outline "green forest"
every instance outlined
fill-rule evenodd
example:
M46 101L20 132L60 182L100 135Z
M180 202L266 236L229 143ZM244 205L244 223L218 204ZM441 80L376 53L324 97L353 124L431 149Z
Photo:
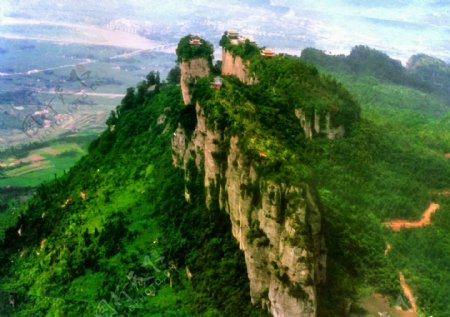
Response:
M189 204L184 201L184 184L182 172L172 167L170 140L177 123L189 115L182 104L179 87L174 84L161 84L157 73L151 73L136 89L128 89L127 95L108 119L108 129L90 145L88 153L62 177L39 186L35 195L23 206L15 226L8 230L1 246L1 282L0 315L27 316L109 316L114 314L140 316L207 316L230 315L265 316L251 305L243 255L232 237L228 216L221 213L206 213L199 175L191 190L198 193L196 200ZM138 88L157 84L157 89L150 91ZM158 124L156 119L162 115L167 118L164 124ZM188 280L186 272L193 276Z
M213 91L210 87L211 77L198 80L192 97L201 103L209 121L227 129L228 133L243 136L241 145L249 157L258 160L262 151L266 156L261 171L275 180L293 182L306 181L314 187L321 201L328 254L326 284L320 287L318 308L320 317L345 316L348 306L354 316L367 316L358 304L361 298L375 292L390 296L393 303L402 294L397 276L401 270L414 292L420 315L450 316L450 270L450 198L437 193L450 189L450 161L443 156L450 151L450 107L446 92L426 80L431 72L442 72L441 81L448 86L446 67L420 55L413 60L414 67L406 68L383 53L364 47L356 47L349 56L330 56L313 49L304 50L301 57L279 56L273 59L263 59L248 46L248 52L252 70L259 81L254 85L245 85L232 76L224 76L222 90ZM218 208L206 210L204 199L203 174L192 169L190 186L191 202L185 202L183 172L172 166L171 138L179 122L188 129L196 126L194 105L184 106L176 79L180 69L174 68L170 80L161 82L158 73L152 72L134 88L129 88L125 97L109 117L105 131L90 144L87 154L63 175L39 185L34 196L16 209L15 222L6 232L0 247L0 316L267 316L266 312L251 304L244 257L231 233L229 215ZM294 113L299 107L309 114L334 112L333 124L346 126L346 136L335 141L319 135L311 139L306 138ZM418 219L431 201L441 204L430 226L393 232L382 223L394 219ZM178 54L184 58L211 57L212 47L207 43L198 47L207 51L187 51L189 36L182 39ZM393 247L385 257L386 243Z
M317 167L315 179L324 204L330 208L331 226L340 221L339 230L327 240L340 249L344 244L354 254L354 241L366 241L372 247L379 247L378 256L372 259L369 266L358 261L352 265L361 267L367 288L376 285L377 290L391 295L394 302L401 293L398 289L398 271L403 271L413 290L420 313L426 316L446 316L450 314L450 303L445 295L449 293L450 272L448 268L450 244L450 229L449 224L450 198L438 194L450 188L450 162L443 154L450 152L449 101L443 92L434 88L424 80L429 74L429 68L438 63L443 75L434 75L444 79L449 69L430 57L432 66L426 64L422 74L419 65L415 69L405 68L397 61L391 59L385 54L366 47L355 47L349 56L330 56L314 49L307 49L302 52L301 60L315 65L322 71L338 79L355 97L361 106L362 121L351 137L326 145L319 142L312 144L311 150L322 159ZM393 232L381 226L382 222L394 219L418 219L431 201L440 204L440 209L432 218L432 226L415 229L406 229L399 232ZM352 254L339 254L340 260L345 266ZM382 255L387 242L393 247L387 257ZM374 275L381 267L383 279Z

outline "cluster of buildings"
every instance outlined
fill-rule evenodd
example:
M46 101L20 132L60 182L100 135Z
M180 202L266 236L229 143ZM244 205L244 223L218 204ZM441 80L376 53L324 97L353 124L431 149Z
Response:
M242 35L235 31L227 31L226 33L228 38L229 38L232 45L237 45L245 43L247 40L252 44L256 45L256 42L252 39L246 36ZM261 56L268 58L272 58L276 55L272 50L265 48L261 50Z
M226 34L229 39L230 39L230 43L233 45L237 45L245 43L248 40L251 44L256 45L255 41L249 37L242 35L235 31L227 31ZM194 46L198 46L202 45L201 37L198 35L192 35L190 41L190 45ZM273 58L276 54L271 50L267 48L265 48L261 50L261 56L265 57L266 58Z
M231 44L234 45L244 44L248 40L251 44L256 45L256 42L252 39L246 36L242 35L235 31L226 31L226 35L229 39ZM216 76L211 84L211 88L215 90L219 90L222 88L223 82L222 78L220 76ZM198 35L192 35L189 44L192 46L198 46L202 45L202 38ZM269 58L273 58L276 54L271 50L267 48L263 48L260 53L262 57Z
M255 42L252 38L242 35L235 31L227 31L226 33L228 38L230 39L231 44L236 45L245 43L247 40L252 44L256 45L256 40Z
M193 46L200 46L202 44L201 39L202 38L198 35L192 35L189 44Z

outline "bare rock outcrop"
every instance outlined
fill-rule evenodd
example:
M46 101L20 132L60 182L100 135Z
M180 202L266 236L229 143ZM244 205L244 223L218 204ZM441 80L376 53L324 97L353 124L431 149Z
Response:
M344 137L345 133L345 129L343 125L333 126L332 121L332 115L329 111L324 114L320 114L316 109L312 114L308 116L307 112L300 108L296 108L295 111L295 115L299 120L301 126L307 138L311 139L315 136L322 135L326 136L330 140L336 139Z
M250 64L249 60L245 61L239 56L235 56L224 48L222 48L222 75L233 75L237 77L240 81L246 84L252 84L256 82L255 78L250 75L249 68Z
M203 58L195 58L188 61L183 60L180 66L181 70L181 78L180 82L183 100L185 105L190 104L192 96L189 87L192 84L194 84L197 78L205 77L210 74L210 66L207 59Z
M320 208L312 191L306 183L292 184L276 182L257 173L258 163L250 160L240 147L239 136L229 136L206 118L202 106L196 103L197 125L192 133L188 134L180 124L172 139L174 165L184 169L186 182L190 181L188 164L193 161L196 167L204 173L204 184L206 191L206 204L209 208L213 205L228 213L232 224L232 232L244 253L250 285L251 298L253 303L270 311L273 316L282 317L291 317L295 316L310 317L316 316L317 295L316 287L325 280L326 250L322 233ZM190 193L186 191L186 199L190 199Z

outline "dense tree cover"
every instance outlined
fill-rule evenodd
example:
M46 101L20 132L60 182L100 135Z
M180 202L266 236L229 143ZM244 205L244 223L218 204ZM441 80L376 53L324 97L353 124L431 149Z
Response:
M331 117L335 126L344 125L347 130L351 130L352 124L358 121L360 112L359 107L354 99L343 86L331 77L320 75L316 67L300 62L298 59L287 56L278 56L272 59L259 58L253 62L251 68L255 73L258 80L257 89L263 89L271 92L271 97L279 107L292 107L299 108L311 114L315 111L319 114L331 113Z
M207 59L210 65L212 65L212 61L214 50L213 45L204 39L200 39L201 45L191 45L190 42L192 38L192 35L187 35L180 40L177 47L176 51L177 57L177 62L180 63L183 61L189 61L195 58L203 58Z
M229 216L214 210L206 212L199 174L189 186L194 194L191 204L185 202L183 172L172 167L170 139L177 124L186 114L182 105L179 87L172 85L160 85L154 72L135 89L129 89L121 103L108 119L108 127L102 135L90 145L88 154L63 177L40 186L35 196L23 208L16 225L6 232L6 238L0 246L1 269L0 315L33 315L93 316L103 310L110 314L113 308L119 315L148 316L263 316L264 314L250 304L248 281L243 256L231 234ZM138 89L142 86L151 87L153 78L158 89ZM190 281L186 276L186 270L193 274Z
M335 72L344 72L359 76L364 75L369 75L381 80L393 83L420 89L424 91L430 91L430 87L427 82L416 76L410 73L407 69L403 67L400 61L390 58L387 54L371 48L361 45L353 48L348 56L340 55L335 56L326 54L322 51L311 48L302 50L301 58L306 62L319 65Z
M240 139L240 145L250 158L262 163L261 168L261 173L269 174L279 180L283 178L286 183L292 182L296 184L302 181L307 173L308 168L298 160L297 145L299 150L305 142L305 137L297 118L293 115L294 107L281 107L273 100L268 92L253 86L244 85L237 79L233 77L225 77L222 90L214 91L209 88L210 79L206 78L199 81L193 93L193 99L199 100L208 118L207 122L212 128L215 124L220 128L226 130L228 135L238 135ZM261 153L265 154L265 159L261 160Z
M389 58L385 54L363 46L355 48L349 56L339 55L328 55L319 50L310 48L302 50L301 60L316 65L319 69L329 73L340 81L346 83L346 87L357 99L362 104L376 104L380 107L384 107L388 111L392 108L401 108L433 116L437 118L443 116L449 111L448 96L435 87L448 87L449 80L443 76L436 76L432 79L424 75L416 74L422 70L419 66L416 71L414 67L404 68L396 61ZM440 72L445 74L444 69Z
M204 108L211 124L217 123L220 128L227 130L229 134L236 134L240 136L242 146L253 159L261 160L261 152L265 155L264 162L261 166L265 173L270 173L279 180L290 181L298 183L307 179L311 167L301 162L304 155L302 150L307 142L298 118L294 114L296 109L300 108L312 116L315 111L320 114L331 113L333 124L338 125L343 124L350 134L353 124L359 120L359 107L349 93L339 84L331 78L320 75L315 67L309 66L293 58L280 56L269 60L258 58L251 59L251 70L257 78L257 83L253 85L245 85L233 76L224 76L224 84L222 90L214 91L210 89L211 78L205 78L199 81L193 89L193 100L197 99Z
M368 294L364 286L391 295L394 301L401 293L398 287L398 272L403 271L414 292L420 311L425 315L449 316L450 309L447 297L450 274L448 269L449 257L449 199L435 194L450 188L450 163L442 155L450 150L449 109L447 100L442 100L440 93L427 93L402 84L397 84L379 77L379 72L353 73L341 66L346 58L342 56L329 56L321 53L313 56L317 66L339 78L360 102L362 109L362 120L351 137L328 144L312 143L308 150L312 151L308 157L315 162L314 179L324 205L330 208L325 215L329 247L329 285L322 290L325 298L334 297L335 303L345 303L339 294ZM405 230L399 233L394 233L379 226L384 221L401 218L418 220L430 201L438 202L441 206L438 212L432 219L433 225L421 229ZM319 305L327 317L334 308L330 301ZM383 255L385 243L391 243L392 250L387 257ZM342 253L340 248L346 245L349 250L357 248L356 252ZM364 251L364 245L375 253L368 257L359 254L371 254ZM311 58L314 51L308 49L302 57ZM352 267L359 268L352 272Z
M450 174L450 167L440 153L430 153L430 149L418 139L416 134L408 129L384 122L374 122L363 120L354 131L351 137L328 144L319 141L311 144L307 151L306 157L314 165L313 178L319 191L322 202L328 209L324 217L327 228L327 240L329 248L329 284L323 289L325 298L332 297L339 302L344 303L343 293L352 296L358 295L358 288L370 287L396 298L401 294L398 288L398 271L402 269L390 258L384 258L384 250L388 242L392 244L394 237L382 225L383 221L395 219L419 219L422 212L433 197L433 192L446 188ZM321 305L321 309L334 309L326 302ZM393 253L398 252L393 245ZM446 271L445 266L440 269Z
M368 73L373 74L380 79L389 80L395 83L399 83L403 81L409 82L408 81L405 70L400 61L392 59L386 54L374 49L372 49L366 46L357 46L352 49L348 58L348 65L351 71L358 74Z

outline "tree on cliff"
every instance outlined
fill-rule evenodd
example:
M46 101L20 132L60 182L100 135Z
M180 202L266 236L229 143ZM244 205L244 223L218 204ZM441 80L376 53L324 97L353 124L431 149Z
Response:
M181 76L181 70L179 66L177 65L176 67L172 68L169 72L167 76L167 82L171 84L179 84Z
M259 56L260 52L260 48L255 44L251 43L250 40L246 39L246 40L237 44L232 44L227 34L228 33L224 33L219 43L220 47L221 46L228 51L229 51L235 56L239 56L243 58L244 59L249 59L253 57L254 56Z
M177 62L180 63L183 61L188 61L195 58L203 58L207 59L211 66L212 62L214 49L212 44L207 41L200 39L201 45L191 45L190 43L192 38L192 34L187 36L183 37L180 41L176 50L177 57Z

